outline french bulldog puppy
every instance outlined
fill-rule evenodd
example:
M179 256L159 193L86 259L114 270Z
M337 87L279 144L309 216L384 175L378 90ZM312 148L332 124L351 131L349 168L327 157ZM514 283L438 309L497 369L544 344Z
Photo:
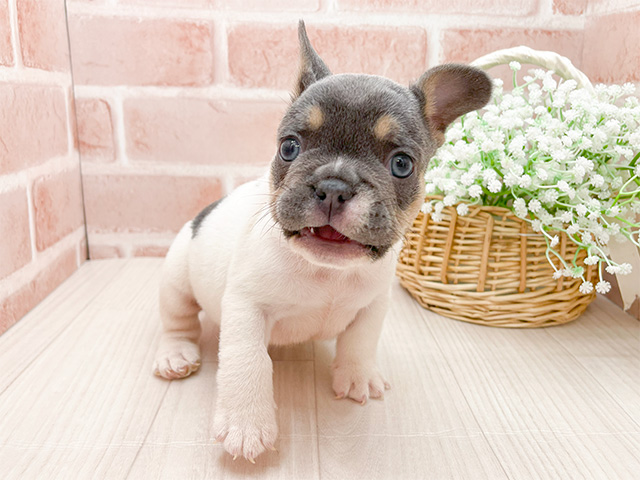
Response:
M268 344L289 344L338 336L333 367L333 389L339 398L349 398L364 404L368 398L380 398L389 386L376 365L376 349L388 303L397 256L404 234L423 204L423 176L429 159L443 140L446 126L460 115L484 106L490 98L491 82L483 72L468 66L449 64L430 69L409 89L383 77L359 74L333 75L309 43L303 22L299 26L301 62L296 91L277 132L279 148L265 177L241 186L185 224L166 255L160 287L160 312L163 330L153 369L156 374L167 379L184 378L200 368L199 339L201 328L198 313L204 309L206 317L220 324L219 358L214 433L230 454L253 460L267 448L273 448L277 435L271 361L267 351Z

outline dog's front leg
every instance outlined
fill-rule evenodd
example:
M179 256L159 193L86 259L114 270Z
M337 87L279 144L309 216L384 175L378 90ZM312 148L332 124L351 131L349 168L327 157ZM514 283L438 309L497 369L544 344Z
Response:
M384 319L388 308L389 298L386 294L378 297L368 306L358 312L353 322L338 336L336 348L336 355L333 365L333 389L338 398L350 398L362 404L366 403L368 398L381 398L385 390L391 388L380 373L376 365L376 350Z
M251 461L267 448L273 449L277 434L272 375L273 370L272 363L267 351L267 347L270 331L272 326L262 311L241 295L225 294L222 301L221 332L219 351L219 367L217 375L217 402L214 425L214 432L217 441L224 442L224 448L234 456L242 455Z

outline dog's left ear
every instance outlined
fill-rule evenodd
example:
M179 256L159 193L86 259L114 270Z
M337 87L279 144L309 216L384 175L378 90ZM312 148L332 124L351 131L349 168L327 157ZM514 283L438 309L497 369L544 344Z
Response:
M432 68L423 75L411 89L420 101L432 137L441 145L444 141L444 133L448 125L461 115L480 108L487 104L491 95L492 84L487 74L476 68L465 65L455 64L448 64Z
M312 47L306 32L304 21L300 20L298 29L298 33L300 46L300 70L293 96L295 100L302 92L315 82L332 74L328 68Z

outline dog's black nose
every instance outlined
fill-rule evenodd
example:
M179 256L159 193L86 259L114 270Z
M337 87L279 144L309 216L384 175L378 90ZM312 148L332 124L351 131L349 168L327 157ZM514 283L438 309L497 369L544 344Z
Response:
M315 196L319 202L320 209L329 216L338 212L345 203L355 195L354 189L344 181L336 178L330 178L319 181L314 188Z

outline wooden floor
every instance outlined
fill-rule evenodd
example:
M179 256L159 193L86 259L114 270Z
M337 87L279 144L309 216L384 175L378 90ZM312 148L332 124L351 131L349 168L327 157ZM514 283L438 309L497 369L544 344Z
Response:
M152 376L151 366L158 335L156 296L160 262L156 259L91 261L0 339L0 479L202 479L206 478L355 479L635 479L640 478L640 323L604 299L598 299L579 320L565 326L525 331L495 329L457 322L423 310L397 285L380 344L379 362L392 386L384 401L371 401L364 407L350 401L334 399L330 384L331 341L272 351L280 433L276 451L261 455L254 466L243 460L234 461L213 441L212 428L216 391L216 331L206 326L201 371L189 379L170 382Z

